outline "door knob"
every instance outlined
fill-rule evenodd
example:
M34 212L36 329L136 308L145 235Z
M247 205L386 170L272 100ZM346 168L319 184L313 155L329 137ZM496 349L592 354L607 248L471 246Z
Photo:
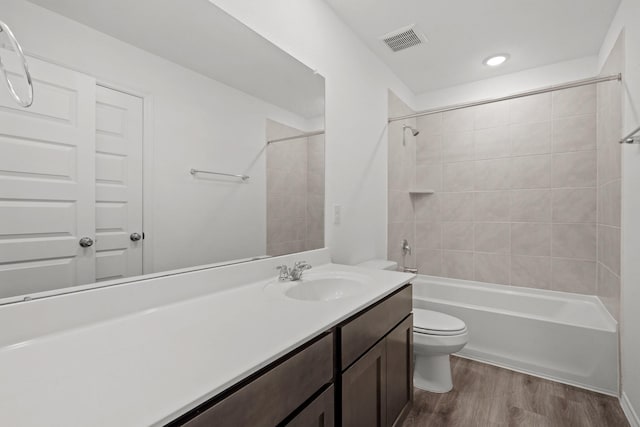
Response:
M84 248L91 247L94 243L93 239L92 239L88 237L84 237L79 240L79 245Z
M135 232L130 235L130 240L134 242L138 241L142 239L142 235L138 233Z

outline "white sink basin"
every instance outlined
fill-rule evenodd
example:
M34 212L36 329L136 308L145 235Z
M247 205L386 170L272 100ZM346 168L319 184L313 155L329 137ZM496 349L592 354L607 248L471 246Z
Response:
M362 293L366 288L366 276L350 273L337 273L329 272L325 273L305 272L301 280L295 281L287 281L281 282L276 280L271 282L265 287L265 291L273 293L279 293L289 298L307 301L331 301L345 298Z

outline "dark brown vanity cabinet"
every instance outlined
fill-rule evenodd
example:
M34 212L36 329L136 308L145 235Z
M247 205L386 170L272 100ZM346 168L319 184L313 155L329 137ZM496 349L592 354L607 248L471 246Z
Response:
M341 387L340 407L341 413L341 426L346 427L389 427L395 425L407 412L413 396L413 319L411 313L411 288L407 287L364 313L352 321L339 328L342 346L342 364L343 370L340 375ZM354 348L367 348L358 356ZM370 343L377 336L372 347L363 346L364 342Z
M315 396L333 382L334 374L334 335L333 330L292 352L280 360L219 396L204 404L177 420L169 424L193 427L239 427L243 426L260 427L271 427L282 424ZM327 412L326 419L332 418L333 409L331 400L331 407L318 409L326 400L322 400L320 404L316 403L316 412ZM303 415L311 418L312 414Z
M398 291L288 354L245 380L172 422L168 426L209 427L269 427L278 426L301 427L323 427L342 426L385 427L394 425L404 414L412 398L412 341L411 286L409 285Z
M335 425L334 410L334 402L335 396L334 391L334 387L332 385L305 407L299 414L295 415L293 419L285 424L288 427L332 427Z

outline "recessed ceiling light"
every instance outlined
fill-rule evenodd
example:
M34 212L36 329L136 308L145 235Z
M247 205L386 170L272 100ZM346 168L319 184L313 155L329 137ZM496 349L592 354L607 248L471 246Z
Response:
M500 54L498 55L493 55L487 58L483 61L483 64L487 66L494 67L501 65L509 59L509 55L507 54Z

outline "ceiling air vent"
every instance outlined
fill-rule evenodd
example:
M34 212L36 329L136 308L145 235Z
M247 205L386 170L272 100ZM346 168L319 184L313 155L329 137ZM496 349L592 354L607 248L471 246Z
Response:
M384 35L381 38L392 51L397 52L426 42L427 41L425 36L416 31L415 26L411 25L391 32Z

